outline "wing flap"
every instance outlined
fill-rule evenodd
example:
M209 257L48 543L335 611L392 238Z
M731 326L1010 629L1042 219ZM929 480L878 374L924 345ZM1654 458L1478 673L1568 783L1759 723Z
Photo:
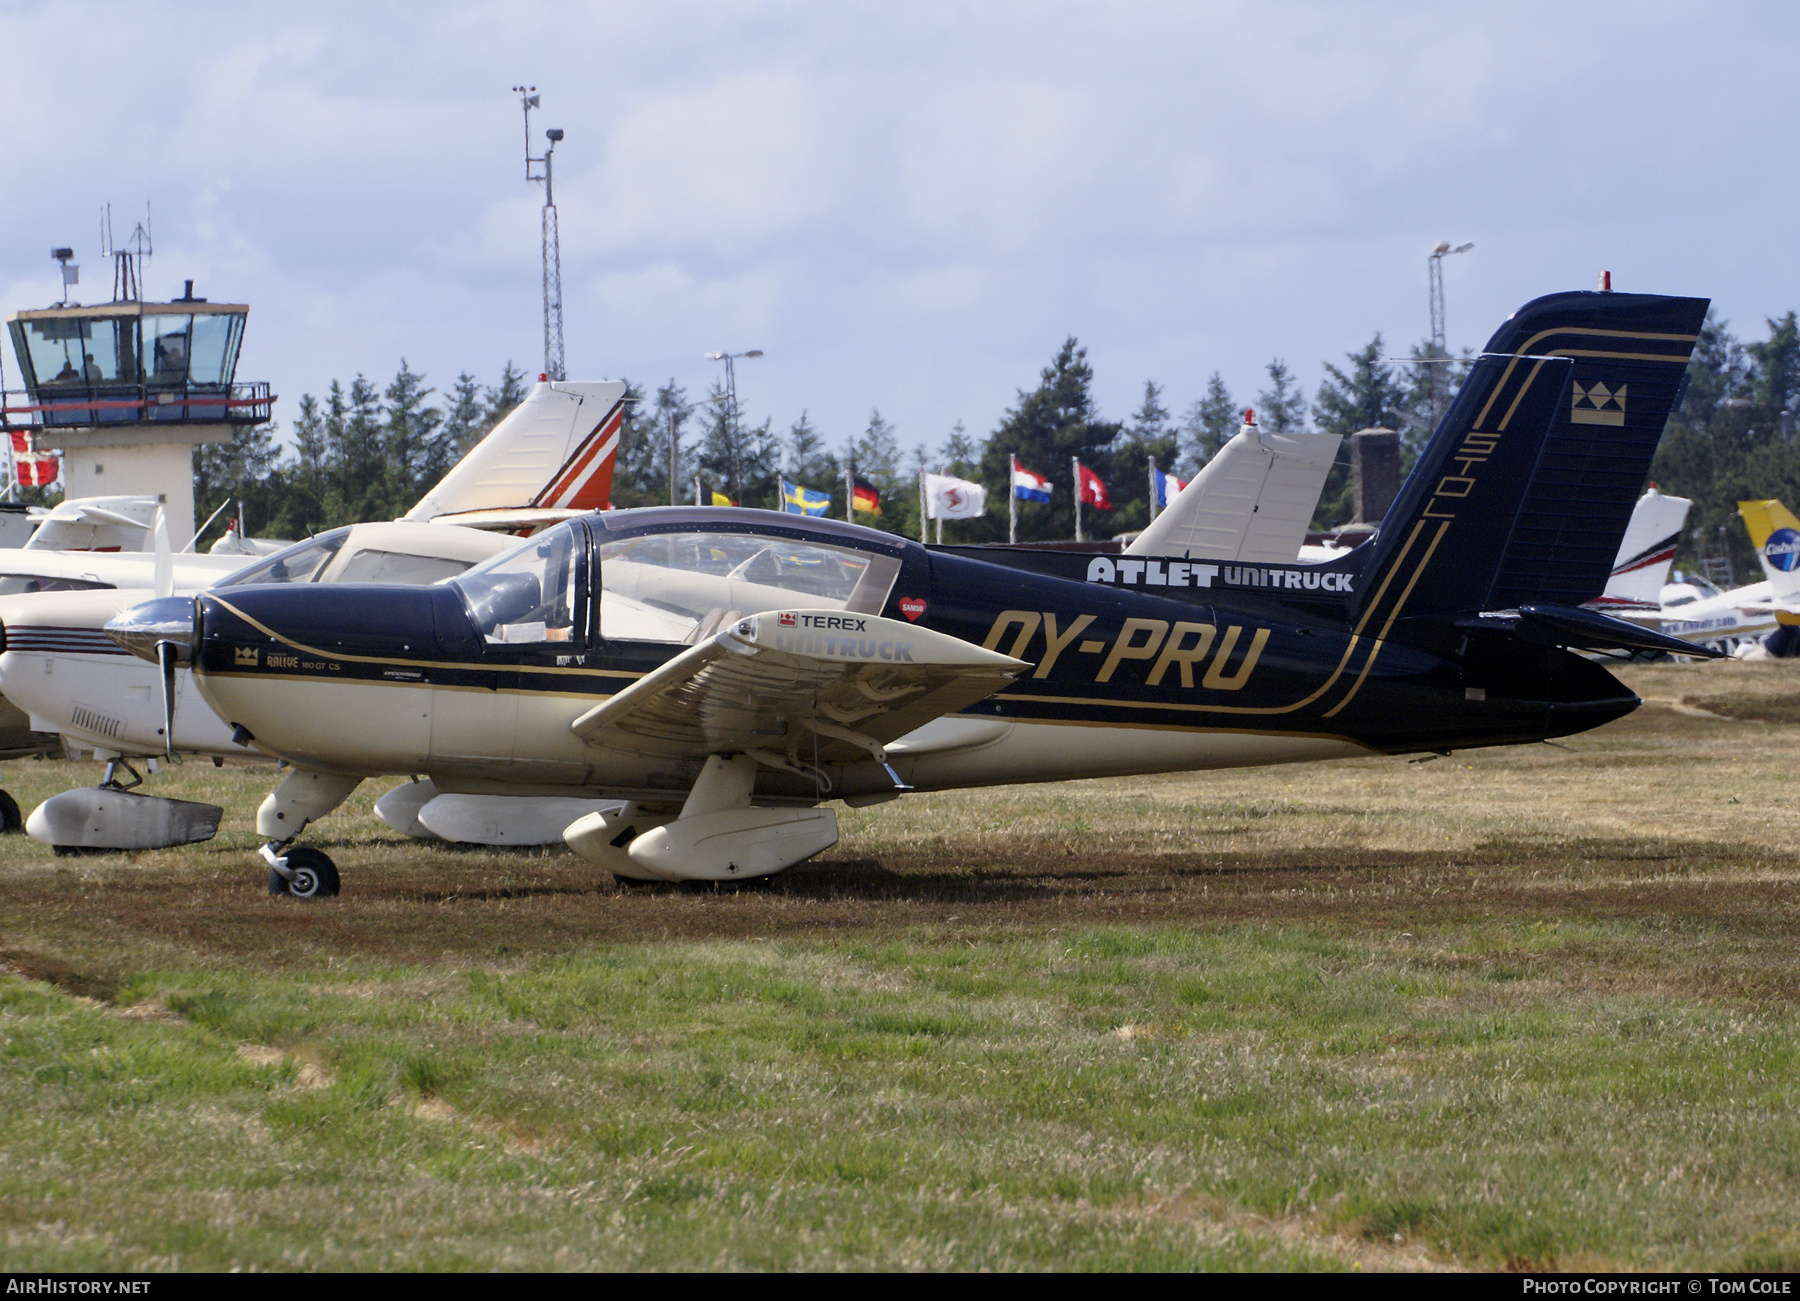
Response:
M1026 663L924 628L842 610L769 611L745 618L678 656L576 719L570 728L590 745L654 756L696 756L753 750L782 751L808 762L879 758L882 746L945 714L955 713L1005 687Z

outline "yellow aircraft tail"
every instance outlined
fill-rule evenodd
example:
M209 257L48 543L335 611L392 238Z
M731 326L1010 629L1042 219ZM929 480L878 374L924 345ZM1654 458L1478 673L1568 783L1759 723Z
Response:
M1771 595L1776 604L1789 606L1789 612L1777 612L1778 622L1789 625L1800 624L1800 521L1779 500L1741 501L1737 505L1771 586Z

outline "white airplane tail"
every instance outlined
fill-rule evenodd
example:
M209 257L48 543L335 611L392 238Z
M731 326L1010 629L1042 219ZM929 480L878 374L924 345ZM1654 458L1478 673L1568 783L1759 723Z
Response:
M1124 551L1130 555L1181 556L1214 560L1292 564L1296 558L1341 441L1340 435L1327 433L1271 433L1246 422L1169 505Z
M524 400L402 517L404 521L422 522L480 512L533 510L582 512L608 507L613 466L623 420L626 385L620 381L579 382L539 380Z
M37 517L41 521L22 548L26 550L91 551L136 551L152 549L151 536L160 501L155 496L110 496L70 499Z
M1692 503L1689 499L1661 495L1653 485L1635 504L1608 582L1601 596L1588 604L1611 612L1660 610L1662 593L1680 538L1681 529Z

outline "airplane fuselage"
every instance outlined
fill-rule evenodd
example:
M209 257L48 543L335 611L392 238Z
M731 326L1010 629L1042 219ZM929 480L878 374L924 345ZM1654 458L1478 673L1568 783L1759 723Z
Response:
M1638 699L1586 658L1494 631L1447 632L1441 623L1379 627L1353 621L1359 559L1314 566L1220 565L971 548L932 550L872 531L835 524L824 536L898 564L879 616L998 651L1030 665L1005 690L890 743L889 759L906 786L928 789L1450 749L1531 741L1582 731L1630 711ZM584 791L622 798L677 798L693 785L700 762L587 744L569 728L579 716L688 648L683 641L645 637L607 587L599 548L638 537L739 534L760 543L819 536L821 524L787 527L766 513L678 510L619 512L575 522L582 545L579 618L566 639L518 645L485 641L459 588L243 588L201 596L198 685L221 718L250 732L252 747L307 769L358 776L427 772L443 791ZM875 642L858 613L819 614L801 590L792 592L793 637L815 655L906 656L904 638ZM835 796L878 799L894 790L893 778L872 760L824 761ZM773 768L757 775L758 800L816 800L817 784Z

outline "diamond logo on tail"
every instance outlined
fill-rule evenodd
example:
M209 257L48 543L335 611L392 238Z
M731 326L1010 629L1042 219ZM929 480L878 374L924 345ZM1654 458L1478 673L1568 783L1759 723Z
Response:
M1572 423L1622 426L1625 418L1625 407L1628 385L1621 384L1616 390L1609 391L1604 382L1596 381L1589 387L1585 388L1580 382L1572 382L1570 419Z

